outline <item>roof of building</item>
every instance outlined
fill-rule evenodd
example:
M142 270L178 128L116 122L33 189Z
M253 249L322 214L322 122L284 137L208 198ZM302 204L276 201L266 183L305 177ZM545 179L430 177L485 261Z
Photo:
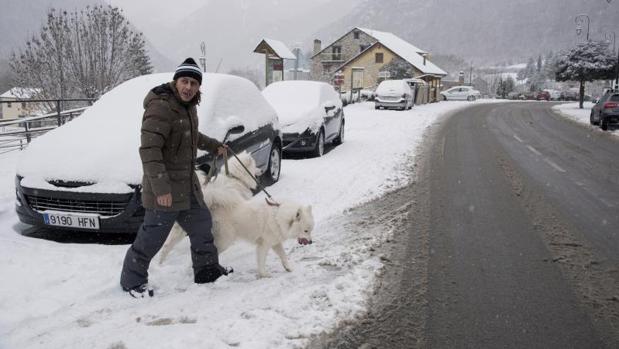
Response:
M264 38L258 45L254 50L254 52L259 53L264 53L263 51L265 48L272 53L276 55L280 58L287 59L296 59L296 57L288 48L283 42L276 40Z
M379 31L365 28L356 27L351 30L352 32L356 29L361 31L374 38L381 44L425 74L431 74L441 76L448 75L445 71L426 59L424 65L424 59L423 55L427 55L428 52L417 47L400 38L392 33ZM344 66L369 50L369 49L375 45L372 45L341 66ZM324 51L329 45L319 52L313 55L313 57Z
M31 98L38 92L40 92L40 89L30 88L15 87L11 89L0 95L0 98L21 99L26 99Z
M429 60L425 58L425 65L423 55L427 55L428 52L420 49L404 40L391 33L362 28L357 28L363 31L367 34L377 39L380 43L411 64L420 71L425 74L446 75L448 74Z

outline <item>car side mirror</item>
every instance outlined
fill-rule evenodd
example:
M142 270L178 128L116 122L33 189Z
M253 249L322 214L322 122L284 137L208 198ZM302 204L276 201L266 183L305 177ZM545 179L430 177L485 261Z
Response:
M327 116L332 117L336 115L336 106L332 105L333 106L325 106L325 111L327 115Z

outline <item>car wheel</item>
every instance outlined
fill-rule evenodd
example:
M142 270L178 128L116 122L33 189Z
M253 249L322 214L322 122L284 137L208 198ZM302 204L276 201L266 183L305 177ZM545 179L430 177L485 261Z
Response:
M600 126L602 130L607 131L608 129L608 123L606 119L604 117L600 116Z
M595 122L594 117L594 113L595 112L591 111L590 116L590 124L593 125L598 125L599 123L600 122Z
M344 142L345 130L345 123L346 122L342 121L339 131L338 136L333 140L333 144L335 145L339 145L343 143Z
M443 101L447 101L447 97L443 95L442 98Z
M475 96L468 96L467 99L467 101L472 101L470 102L475 101Z
M378 110L379 108L379 106L377 105L375 105L375 109Z
M268 165L267 169L263 175L263 179L266 184L270 185L278 181L280 176L281 168L281 149L277 144L273 144L271 148Z
M317 138L314 150L312 151L312 155L315 157L321 157L324 153L325 140L324 131L321 129L317 137Z

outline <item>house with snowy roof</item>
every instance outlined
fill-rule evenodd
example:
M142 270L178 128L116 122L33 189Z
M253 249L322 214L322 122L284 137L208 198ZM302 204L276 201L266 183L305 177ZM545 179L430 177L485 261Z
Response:
M375 88L379 82L390 77L389 73L385 69L385 65L394 64L405 67L410 74L407 78L421 79L427 83L427 100L436 102L439 98L441 79L448 74L429 60L429 53L415 46L391 33L356 27L326 47L322 48L320 40L314 40L314 52L312 58L312 79L336 84L340 86L341 91L350 91Z
M285 44L278 40L263 38L254 50L254 53L265 54L265 86L268 86L271 82L284 80L284 60L296 60L297 58L289 49Z
M40 108L34 107L23 101L31 98L39 92L39 89L15 87L1 94L0 99L4 103L0 103L0 120L12 120L21 117L40 113Z

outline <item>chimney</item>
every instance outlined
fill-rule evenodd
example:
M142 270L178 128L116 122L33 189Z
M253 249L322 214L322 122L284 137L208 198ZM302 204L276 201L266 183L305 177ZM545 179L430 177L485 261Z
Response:
M422 54L423 60L423 65L425 66L426 64L427 54Z
M313 53L314 55L320 52L321 50L321 41L319 39L315 39L314 42L314 46Z

